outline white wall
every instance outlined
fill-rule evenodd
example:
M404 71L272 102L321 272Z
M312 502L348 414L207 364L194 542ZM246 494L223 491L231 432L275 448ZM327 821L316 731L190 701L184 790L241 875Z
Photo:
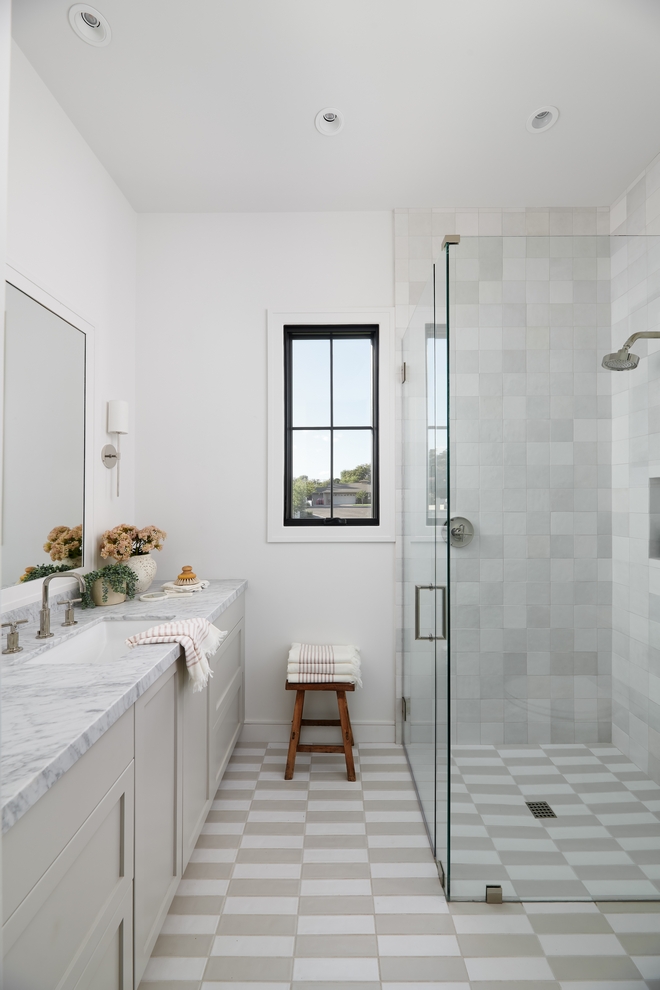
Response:
M141 215L139 219L137 373L137 522L142 525L153 522L170 533L158 562L161 575L175 575L182 564L190 564L201 577L244 577L249 580L247 653L246 732L254 738L287 738L293 698L284 692L284 663L290 641L353 642L362 647L366 688L350 700L358 738L394 738L394 544L270 544L266 542L266 463L267 449L266 310L305 311L391 306L393 301L392 216L386 213Z
M94 452L94 542L105 528L132 519L134 512L134 435L127 437L123 446L122 496L118 501L113 493L114 472L107 472L100 460L100 448L110 440L105 430L106 403L109 398L127 399L134 410L134 362L136 241L136 214L20 50L14 44L12 51L9 156L8 263L94 326L96 342ZM53 381L53 403L65 383L65 368L60 378ZM53 442L66 442L66 437L53 437Z

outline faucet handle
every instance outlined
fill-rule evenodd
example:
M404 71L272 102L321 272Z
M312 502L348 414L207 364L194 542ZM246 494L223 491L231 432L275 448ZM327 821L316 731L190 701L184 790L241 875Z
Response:
M78 623L74 618L74 605L81 602L82 598L77 599L64 599L60 600L55 604L65 606L65 620L62 624L62 626L72 626Z
M21 620L16 620L4 623L2 623L2 627L11 627L10 631L7 635L7 647L1 652L4 654L11 654L20 652L24 649L19 644L19 633L16 627L20 624L28 623L26 618Z

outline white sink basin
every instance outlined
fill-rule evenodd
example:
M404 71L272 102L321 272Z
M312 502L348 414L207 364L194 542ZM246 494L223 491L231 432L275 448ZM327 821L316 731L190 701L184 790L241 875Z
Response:
M29 663L50 664L60 664L83 663L88 664L109 663L131 654L131 649L124 641L129 637L159 624L162 620L105 620L75 635L70 639L29 659Z

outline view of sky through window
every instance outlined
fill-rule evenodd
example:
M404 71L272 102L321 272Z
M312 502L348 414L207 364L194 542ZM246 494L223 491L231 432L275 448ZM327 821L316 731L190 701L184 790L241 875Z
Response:
M330 340L297 339L293 341L293 367L292 426L297 427L317 427L309 432L295 430L293 440L293 477L305 475L311 479L330 480L330 432L317 429L330 426ZM333 340L333 417L335 426L372 426L372 342L368 339L353 339ZM334 439L334 475L339 479L343 470L350 470L362 464L371 462L371 434L366 431L344 431Z

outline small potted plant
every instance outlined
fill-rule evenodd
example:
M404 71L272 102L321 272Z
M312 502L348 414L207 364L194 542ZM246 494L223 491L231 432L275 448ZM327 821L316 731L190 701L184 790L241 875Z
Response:
M151 550L161 550L167 533L152 525L139 530L133 525L121 524L113 529L106 531L101 538L100 554L104 558L113 558L135 572L137 578L136 593L144 593L154 580L157 568L156 562L150 555Z
M18 583L23 583L39 579L54 573L66 572L72 569L69 564L58 565L46 564L38 564L40 565L27 566L24 572L20 577Z
M96 606L105 606L117 604L135 596L138 579L134 571L124 563L113 563L83 575L87 590L82 595L82 608L90 608Z

